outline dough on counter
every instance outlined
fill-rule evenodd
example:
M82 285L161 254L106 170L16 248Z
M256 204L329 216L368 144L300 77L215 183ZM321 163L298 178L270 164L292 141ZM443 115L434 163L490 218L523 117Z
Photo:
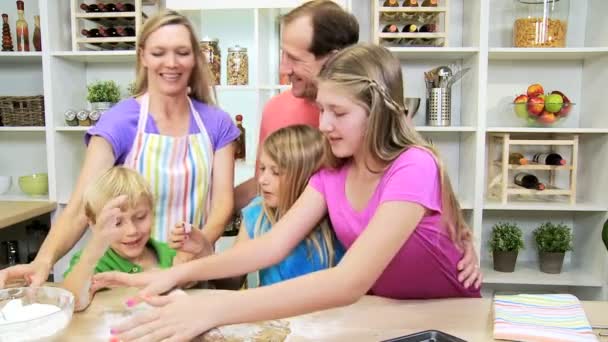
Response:
M274 320L265 322L253 323L249 323L225 326L213 329L200 337L198 341L205 342L283 342L290 333L289 322L284 320Z

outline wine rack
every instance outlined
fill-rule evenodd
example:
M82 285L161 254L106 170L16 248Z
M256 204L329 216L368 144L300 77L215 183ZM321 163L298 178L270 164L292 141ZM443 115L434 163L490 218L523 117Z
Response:
M448 46L448 22L449 12L448 0L438 0L438 5L434 7L428 6L421 6L424 0L416 0L419 6L415 7L402 6L404 0L397 0L399 7L392 7L384 6L386 0L372 0L372 36L374 43L386 46L401 47L444 47ZM397 26L398 32L383 32L384 28L392 24ZM419 29L415 32L402 32L405 27L410 25L414 25ZM423 29L432 25L434 28L430 30Z
M539 139L537 135L532 138L524 136L515 136L511 133L493 133L489 135L488 160L487 194L489 198L499 200L503 205L513 201L513 195L530 198L542 202L551 202L562 201L565 197L571 205L576 204L576 180L579 139L577 134L552 135L544 139ZM543 146L567 148L571 150L569 161L566 165L547 165L535 163L530 163L525 165L509 164L509 156L513 150L519 150L530 147L538 148ZM544 190L529 189L515 185L512 180L513 178L508 171L523 172L533 171L549 178ZM556 176L557 172L569 172L568 186L564 188L556 185ZM496 160L495 155L500 155L500 159Z
M120 12L88 12L80 8L82 4L86 5L91 4L95 5L95 1L83 0L71 0L71 27L72 51L103 50L134 50L137 39L136 35L147 16L143 11L143 5L158 5L158 0L133 0L127 3L134 7L134 11ZM119 27L128 27L133 28L136 34L128 36L88 37L82 33L83 30L97 29L102 26L106 28Z

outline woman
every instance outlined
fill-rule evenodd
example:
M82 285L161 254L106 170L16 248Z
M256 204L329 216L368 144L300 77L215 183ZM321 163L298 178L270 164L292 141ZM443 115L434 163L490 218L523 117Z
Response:
M213 106L208 70L198 47L198 40L188 19L174 11L163 11L147 20L138 38L136 88L134 98L125 99L104 114L99 122L87 132L85 139L88 146L78 181L67 206L58 218L34 261L30 264L11 267L0 272L0 288L9 279L24 279L32 285L39 285L46 280L53 264L69 250L82 236L87 224L82 201L83 190L114 165L124 165L140 172L151 185L156 200L153 238L166 242L171 227L182 222L187 222L202 228L209 250L221 235L233 209L233 190L234 158L232 142L238 137L239 131L226 113Z
M179 265L167 271L142 273L135 275L111 272L97 275L96 280L105 285L147 286L137 297L162 308L134 317L112 330L118 340L187 340L215 326L287 317L353 303L367 293L395 299L461 297L479 297L480 278L472 289L458 282L457 264L463 253L458 244L470 237L470 231L466 225L446 172L436 150L409 125L405 116L401 64L386 48L372 45L355 45L336 53L323 68L319 76L317 102L321 110L320 127L330 143L336 167L321 170L312 177L302 195L269 232L255 239L244 242L225 252ZM178 284L192 280L215 279L241 274L272 265L283 259L313 228L318 221L328 213L337 236L348 251L337 266L271 285L250 290L199 296L157 296Z

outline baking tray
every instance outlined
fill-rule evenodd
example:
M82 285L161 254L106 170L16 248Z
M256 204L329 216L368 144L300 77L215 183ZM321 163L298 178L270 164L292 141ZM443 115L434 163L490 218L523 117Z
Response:
M420 332L383 341L381 342L467 342L464 340L456 337L437 330L428 330Z

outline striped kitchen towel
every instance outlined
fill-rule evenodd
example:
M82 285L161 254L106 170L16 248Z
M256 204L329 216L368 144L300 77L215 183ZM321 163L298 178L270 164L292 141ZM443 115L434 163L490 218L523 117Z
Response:
M568 341L597 341L583 309L578 299L574 296L567 294L557 294L535 295L522 294L518 295L495 295L494 300L494 338L497 339L534 342L557 341L563 342Z

